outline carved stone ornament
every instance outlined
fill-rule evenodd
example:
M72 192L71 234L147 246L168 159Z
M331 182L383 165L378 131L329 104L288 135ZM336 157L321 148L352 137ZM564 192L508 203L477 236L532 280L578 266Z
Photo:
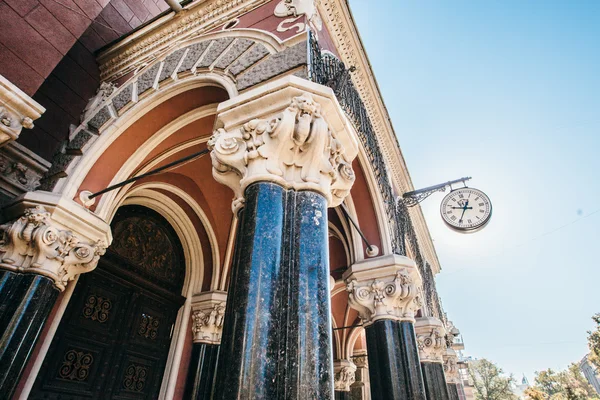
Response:
M11 141L15 140L19 137L20 133L23 128L30 129L34 126L33 121L37 119L45 112L45 108L43 107L1 75L0 76L0 147Z
M277 31L284 32L291 29L297 29L295 33L299 33L305 30L305 24L299 17L304 16L315 33L322 30L323 26L322 18L321 20L314 0L281 0L277 5L274 11L275 16L284 18L289 16L277 26Z
M220 344L222 333L226 302L226 293L222 292L210 292L201 294L193 299L192 308L192 325L193 339L194 343Z
M414 322L415 313L422 306L421 285L421 278L415 263L406 257L394 255L388 255L367 260L353 265L345 272L343 277L347 285L350 306L357 310L365 327L380 319L388 319Z
M445 353L443 357L444 363L444 370L447 383L452 384L457 384L461 383L460 378L458 363L458 358L456 353L452 348L447 348Z
M96 266L99 259L105 252L107 244L100 241L96 243L85 243L79 240L71 231L58 229L53 225L50 219L50 214L42 205L26 210L24 215L17 220L0 226L0 267L12 271L26 273L34 273L48 277L54 280L55 284L61 291L65 289L67 283L79 274L92 271Z
M348 360L334 360L334 387L335 391L350 392L350 387L355 381L355 374L357 368L355 364Z
M368 357L366 351L362 350L363 351L356 351L353 356L352 359L357 368L368 368Z
M425 317L416 319L415 330L420 359L421 362L428 362L443 363L443 357L446 353L445 330L441 321L435 318L429 317Z
M284 87L277 91L269 93L260 98L221 113L218 117L225 124L229 118L244 122L229 129L221 128L216 130L208 143L211 153L214 179L234 190L233 212L243 205L243 192L249 184L260 181L267 181L298 190L313 190L325 195L331 208L339 205L349 192L355 179L351 163L357 152L357 143L345 118L340 116L341 110L330 111L335 106L330 99L316 96L307 91ZM328 89L296 77L288 77L275 83L301 83L312 89L317 88L328 96L333 94ZM328 112L341 129L332 129L325 114L325 107L320 103L325 103ZM259 88L244 95L251 98L265 89ZM253 118L252 114L263 115L272 109L271 117ZM280 113L272 108L282 106Z
M84 123L83 122L93 116L95 113L111 95L115 92L117 88L114 83L106 82L101 82L101 83L94 96L90 98L80 117L80 122Z

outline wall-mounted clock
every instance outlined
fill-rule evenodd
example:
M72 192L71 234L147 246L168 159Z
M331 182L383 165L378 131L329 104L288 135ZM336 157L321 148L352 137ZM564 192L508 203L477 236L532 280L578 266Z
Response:
M447 194L442 201L440 208L442 218L447 225L452 229L462 233L473 233L483 228L490 221L492 213L492 205L488 196L483 192L475 188L463 187L465 188L456 189Z

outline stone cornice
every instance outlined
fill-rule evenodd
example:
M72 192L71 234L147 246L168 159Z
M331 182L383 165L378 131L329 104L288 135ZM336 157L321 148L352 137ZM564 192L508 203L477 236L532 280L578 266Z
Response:
M98 260L112 240L109 225L105 222L73 201L48 192L28 192L6 207L5 213L10 222L0 225L0 268L14 272L38 274L52 279L59 290L64 290L68 282L80 274L92 271L97 265Z
M39 118L45 112L45 108L39 104L0 74L0 147L11 141L16 140L19 136L22 128L33 129L33 121Z
M346 0L316 0L320 14L337 47L342 61L348 66L355 66L356 70L352 75L352 79L360 94L370 116L375 130L380 141L381 147L391 172L391 176L395 187L400 194L414 189L405 161L403 157L390 119L361 40ZM434 273L440 272L440 266L434 246L420 207L416 205L410 212L425 259L432 265Z
M227 292L208 292L195 295L192 299L192 330L194 343L220 344L222 333L224 316L225 312L227 296Z

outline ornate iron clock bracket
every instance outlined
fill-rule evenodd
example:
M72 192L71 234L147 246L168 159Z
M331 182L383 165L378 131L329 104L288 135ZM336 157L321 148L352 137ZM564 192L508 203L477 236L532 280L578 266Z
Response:
M418 204L427 198L431 195L436 192L445 192L448 185L452 189L452 184L462 183L466 186L465 182L471 179L471 177L464 177L459 179L458 179L435 185L421 189L408 192L404 193L402 197L398 197L397 202L403 204L407 207L412 207Z

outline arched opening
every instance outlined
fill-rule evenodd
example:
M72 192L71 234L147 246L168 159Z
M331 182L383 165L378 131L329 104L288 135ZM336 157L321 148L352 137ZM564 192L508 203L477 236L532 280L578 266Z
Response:
M158 398L178 311L185 301L181 294L186 272L183 248L174 229L160 214L146 207L129 205L118 209L111 225L114 241L94 271L81 276L53 340L29 398L34 399L69 399Z

